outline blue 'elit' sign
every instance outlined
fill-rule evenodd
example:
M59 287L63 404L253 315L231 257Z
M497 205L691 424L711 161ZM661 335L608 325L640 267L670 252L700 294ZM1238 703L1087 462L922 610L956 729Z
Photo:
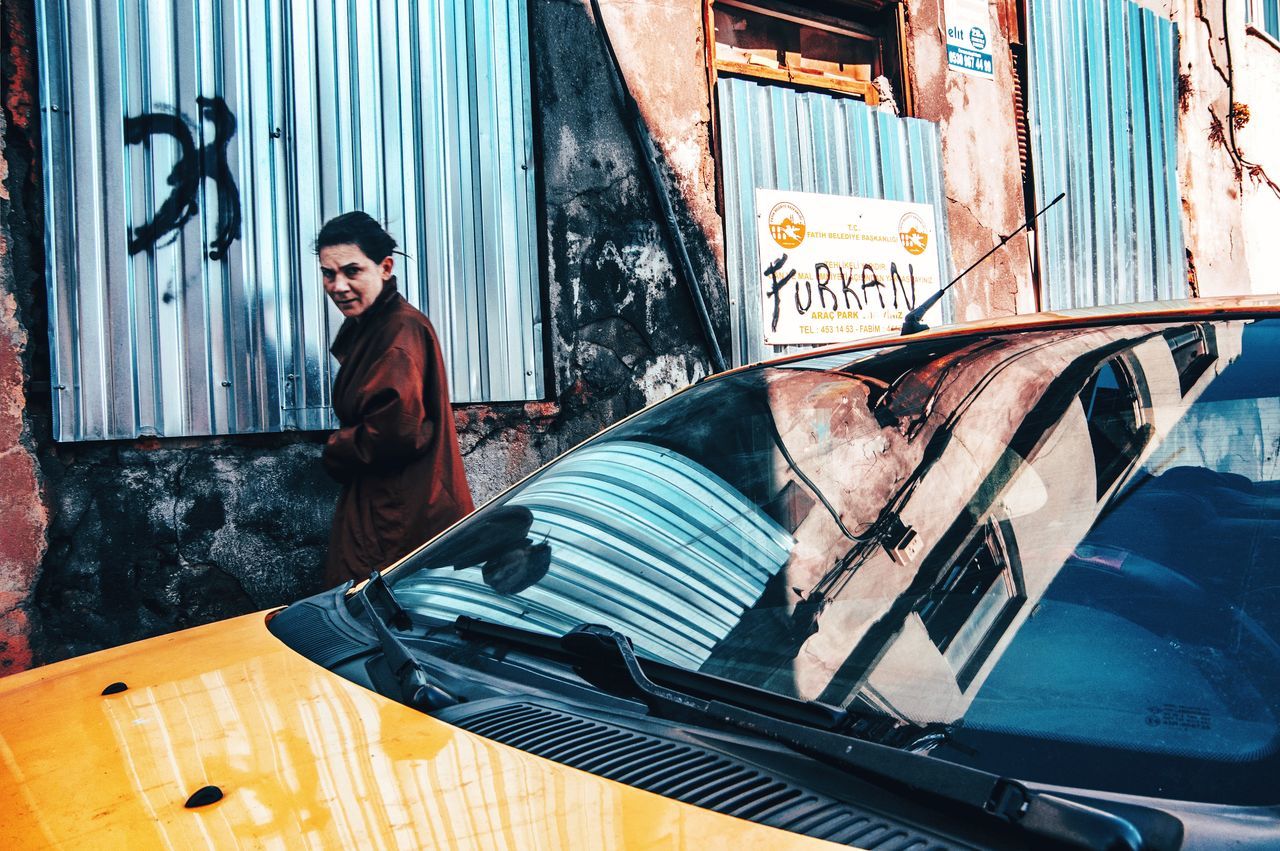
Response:
M952 69L963 73L992 79L994 74L991 46L991 17L986 0L946 0L945 6L948 66Z

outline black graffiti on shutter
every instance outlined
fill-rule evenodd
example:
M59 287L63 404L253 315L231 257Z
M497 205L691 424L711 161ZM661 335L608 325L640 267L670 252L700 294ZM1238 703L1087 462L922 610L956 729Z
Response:
M773 278L769 293L769 297L773 299L773 308L771 324L771 330L776 332L780 314L780 294L784 287L794 278L796 273L794 269L787 270L784 276L779 280L778 272L784 268L788 255L784 254L772 262L764 271L764 276Z
M195 98L202 117L213 124L214 135L211 143L197 146L187 122L180 115L157 112L146 113L124 119L125 144L147 144L153 135L169 135L179 146L179 156L165 182L173 189L150 220L132 230L129 246L130 255L155 250L169 234L175 236L199 211L199 191L205 178L214 181L217 194L218 218L216 237L208 244L208 257L212 260L223 260L232 242L241 237L241 215L239 191L227 161L227 148L236 131L237 121L222 97L201 97Z

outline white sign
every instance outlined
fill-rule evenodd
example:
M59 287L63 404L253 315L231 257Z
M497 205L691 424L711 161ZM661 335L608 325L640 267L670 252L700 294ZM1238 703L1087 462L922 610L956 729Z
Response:
M991 17L987 0L946 0L945 8L948 65L952 70L993 80L992 35Z
M757 189L755 195L760 268L763 339L767 345L822 344L850 341L900 330L905 314L944 285L940 277L934 212L931 205L843 196L777 190ZM934 307L925 322L940 322L940 308Z

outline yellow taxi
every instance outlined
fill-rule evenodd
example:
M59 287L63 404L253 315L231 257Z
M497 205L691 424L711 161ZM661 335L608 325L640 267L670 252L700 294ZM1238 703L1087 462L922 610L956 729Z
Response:
M0 832L6 848L870 848L1278 848L1276 775L1280 768L1280 299L1239 299L1105 309L966 325L798 355L712 377L614 426L540 470L383 573L282 608L128 645L0 680Z

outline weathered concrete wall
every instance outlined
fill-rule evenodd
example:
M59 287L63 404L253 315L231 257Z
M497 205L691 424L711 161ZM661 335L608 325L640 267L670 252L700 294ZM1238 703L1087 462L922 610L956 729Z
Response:
M1226 2L1227 19L1224 24L1224 0L1181 0L1172 13L1179 26L1180 100L1181 113L1178 127L1179 181L1182 195L1184 228L1189 257L1194 266L1197 294L1205 296L1246 293L1251 291L1244 216L1244 197L1255 189L1236 165L1240 150L1251 159L1261 150L1244 151L1244 134L1236 131L1233 145L1239 151L1233 156L1230 95L1226 78L1242 76L1246 43L1243 2ZM1271 111L1275 108L1253 103L1249 110ZM1227 74L1229 64L1235 64L1235 74ZM1242 91L1235 91L1235 101L1242 101ZM1266 100L1275 102L1275 90Z
M545 0L534 4L533 29L536 83L539 93L551 315L555 330L555 368L571 443L645 403L662 397L706 373L708 358L691 297L674 273L652 192L610 86L606 55L584 0ZM714 173L709 154L709 115L699 3L668 0L652 4L604 3L605 21L645 120L667 160L669 182L695 268L719 270L719 220L714 207ZM727 328L724 289L703 287L718 328Z
M59 444L45 439L40 457L48 504L47 557L31 603L35 660L44 662L284 603L321 589L321 571L332 510L339 489L319 465L323 433L222 438ZM563 444L556 438L558 406L550 402L458 409L456 418L469 475L478 500L491 496Z
M717 167L711 148L712 113L701 2L686 0L651 0L644 4L602 0L603 18L644 119L665 158L681 212L688 217L684 232L695 248L708 250L712 256L695 257L695 262L717 261L716 274L723 276L723 223L716 206ZM725 294L707 287L714 311L724 312Z
M677 390L710 371L710 360L690 294L679 282L658 216L660 212L610 83L606 55L587 0L539 0L529 6L540 170L554 400L506 410L479 405L459 413L460 440L476 497L489 496L614 421ZM703 291L722 346L727 342L727 297L722 287L711 285L722 277L723 254L720 219L715 207L715 166L710 154L709 107L700 4L677 0L635 4L602 0L605 23L648 128L665 159L663 167L694 267L703 271Z
M1255 293L1280 293L1280 187L1280 147L1275 143L1280 137L1280 44L1254 28L1249 28L1244 39L1244 60L1236 75L1236 99L1249 107L1250 121L1236 133L1239 144L1248 158L1262 167L1264 174L1246 177L1241 184L1245 253L1249 271L1248 290Z
M0 20L5 34L0 41L0 77L4 82L4 102L0 114L0 519L0 640L0 675L29 667L33 661L31 633L33 594L44 552L47 513L41 499L41 483L36 461L35 444L25 412L27 400L26 378L32 358L29 343L33 300L27 292L32 279L27 270L32 259L29 245L22 237L38 220L38 178L34 170L36 113L33 99L35 72L30 11L12 3L0 4Z
M1025 221L1014 114L1014 85L1008 33L1001 30L992 8L994 80L988 80L947 70L943 5L930 0L911 0L908 4L907 34L916 117L938 122L941 131L944 172L953 260L957 274ZM1034 311L1036 302L1031 277L1031 257L1024 237L1015 238L955 286L955 319L964 320Z
M50 502L49 550L36 598L41 656L45 661L287 602L305 591L317 591L332 504L337 490L318 466L318 437L274 436L259 439L177 440L47 445L41 456Z

